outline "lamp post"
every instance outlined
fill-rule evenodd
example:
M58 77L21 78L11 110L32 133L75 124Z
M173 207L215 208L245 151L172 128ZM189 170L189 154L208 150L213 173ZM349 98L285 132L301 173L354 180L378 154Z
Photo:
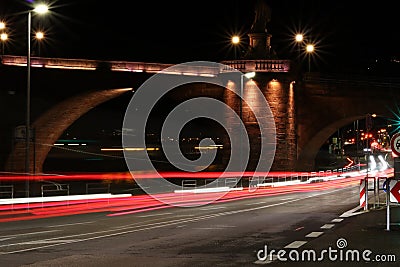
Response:
M1 33L0 35L0 39L2 43L2 55L4 55L4 48L5 42L6 42L8 38L8 34L3 31L7 28L6 27L6 23L2 21L0 21L0 30L4 32Z
M6 33L1 33L0 35L0 39L2 43L2 55L6 54L5 53L5 42L6 42L8 38L8 34Z
M30 106L31 102L30 97L31 90L30 86L31 80L31 29L32 15L32 11L39 14L45 14L48 10L48 6L44 4L39 4L32 10L28 11L27 39L27 88L26 111L26 138L25 143L26 141L25 149L26 147L25 156L25 170L28 175L30 172L30 141L31 137L30 128ZM29 198L29 180L28 178L27 187L27 195Z
M40 31L38 31L37 33L36 31L35 37L37 41L37 46L38 52L37 50L37 55L40 56L40 47L42 39L44 39L44 32Z
M241 74L240 85L240 93L239 112L239 116L241 121L243 121L243 111L242 113L243 107L244 87L244 77L248 78L246 79L251 79L255 77L256 73L254 72L247 72L249 73ZM242 134L240 134L240 169L242 169ZM244 125L244 122L243 123Z
M311 55L314 51L314 45L310 44L309 43L306 47L306 51L308 54L308 72L310 72L311 66Z
M237 47L240 43L240 37L238 35L234 35L234 37L233 35L231 41L234 46L234 58L236 61L237 57Z
M295 35L295 40L297 44L298 48L298 59L300 62L301 50L301 45L303 41L304 37L303 38L303 34L299 34L301 33Z

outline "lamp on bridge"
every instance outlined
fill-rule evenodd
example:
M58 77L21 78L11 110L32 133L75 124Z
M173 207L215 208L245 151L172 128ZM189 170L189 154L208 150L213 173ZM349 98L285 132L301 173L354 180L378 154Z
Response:
M234 58L236 61L237 57L237 47L240 43L240 37L237 35L233 35L235 36L232 36L231 42L234 46Z
M40 56L40 44L41 42L44 38L44 32L42 31L37 31L35 34L35 38L37 41L37 47L38 51L37 52L37 56Z
M1 52L3 56L5 53L5 43L8 39L8 34L6 33L1 33L0 35L0 39L2 43L2 52Z
M298 48L298 60L300 61L301 52L301 48L304 38L303 34L298 33L298 34L295 35L295 40L297 44Z
M25 170L28 175L30 172L30 146L31 136L30 123L31 125L30 118L30 102L31 102L30 98L31 90L30 86L31 80L31 36L31 32L32 12L39 14L45 14L48 10L48 6L44 4L37 4L33 10L29 10L28 13L27 37L27 88L26 111L26 140L25 149L26 147L25 156ZM27 195L29 198L29 180L27 180L27 187L26 189Z
M244 78L251 79L255 77L256 73L254 72L247 72L249 73L241 74L240 85L240 93L239 112L239 117L241 121L243 121L243 117L242 113L243 107L244 87ZM242 135L240 135L240 165L243 165L242 164ZM243 166L239 166L241 167ZM239 168L241 169L243 168ZM244 125L244 122L243 123Z
M308 55L308 72L310 72L311 66L311 55L314 51L314 45L312 44L307 44L306 49L306 51Z
M2 43L2 55L4 55L5 43L6 42L8 38L8 34L5 32L4 31L6 28L6 23L2 21L0 21L0 29L2 32L0 35L0 39Z

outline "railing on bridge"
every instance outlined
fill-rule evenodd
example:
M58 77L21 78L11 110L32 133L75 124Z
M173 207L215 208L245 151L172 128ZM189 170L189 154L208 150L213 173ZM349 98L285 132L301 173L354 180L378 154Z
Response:
M174 65L172 64L137 62L121 61L106 61L82 59L45 58L43 57L31 57L31 67L51 68L56 69L95 70L103 69L104 70L116 71L135 72L158 73ZM288 72L290 69L290 60L233 60L229 61L222 61L221 64L227 65L221 69L219 67L199 65L200 66L190 65L176 65L171 72L164 71L165 74L204 76L209 77L213 77L222 72L230 71L233 69L245 72L249 72L253 71L258 72ZM3 65L16 66L26 66L27 60L25 56L21 56L3 55L1 62Z
M44 68L65 69L88 70L107 69L113 71L141 72L156 73L165 69L173 65L171 64L153 63L139 62L117 61L105 61L82 59L72 59L54 58L32 57L31 60L31 67L40 67ZM26 66L27 60L25 56L16 56L4 55L1 61L3 65L18 66Z
M222 61L221 63L238 70L244 72L253 72L251 71L258 72L289 72L290 70L291 61L289 60L232 60L228 61Z

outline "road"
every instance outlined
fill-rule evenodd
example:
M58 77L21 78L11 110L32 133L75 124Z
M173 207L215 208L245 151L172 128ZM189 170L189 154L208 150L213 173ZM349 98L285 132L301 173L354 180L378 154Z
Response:
M277 194L261 194L256 197L216 201L211 204L192 207L168 207L161 209L150 209L132 213L105 211L64 215L11 221L0 223L0 265L9 267L20 266L175 266L257 266L257 252L266 245L271 249L281 249L296 240L304 240L305 236L311 232L330 231L334 221L344 212L358 205L359 184L357 179L342 179L349 181L328 185L332 182L315 183L306 189L296 190L289 189L298 186L286 186L276 190Z

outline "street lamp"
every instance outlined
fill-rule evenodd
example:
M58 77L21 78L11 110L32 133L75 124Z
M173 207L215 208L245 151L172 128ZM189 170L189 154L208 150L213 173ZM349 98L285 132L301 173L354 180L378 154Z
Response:
M2 43L2 55L4 55L5 51L4 52L5 48L5 42L6 42L8 38L8 34L6 33L1 33L0 35L0 39Z
M297 44L298 48L298 59L300 62L301 49L301 45L304 39L303 34L296 34L295 36L295 40Z
M308 44L306 47L306 51L308 54L308 72L310 72L311 64L311 55L314 51L314 45L312 44Z
M238 35L234 35L234 37L233 35L231 41L234 46L234 58L236 61L237 57L237 50L236 52L237 47L240 43L240 37Z
M25 170L28 175L30 172L30 141L31 137L30 128L30 95L31 87L30 89L31 75L31 32L32 12L40 14L45 14L48 10L48 6L44 4L38 4L33 10L29 10L28 13L27 37L27 88L26 111L26 142L25 149L26 147L25 164ZM29 198L29 179L27 185L27 195Z
M37 33L36 31L35 37L38 42L37 43L37 49L38 47L37 55L40 56L40 43L42 40L43 38L44 40L44 32L40 31L38 31Z
M2 42L2 55L4 55L4 45L8 38L8 37L7 33L3 32L0 35L0 39ZM0 30L3 31L6 29L6 23L4 21L0 21Z
M239 112L239 116L241 121L243 121L243 117L242 112L243 108L244 86L244 77L248 78L246 79L251 79L255 77L256 73L254 72L247 72L249 73L241 74L240 85L240 93ZM242 134L240 134L240 167L242 167ZM243 123L244 125L244 122Z

